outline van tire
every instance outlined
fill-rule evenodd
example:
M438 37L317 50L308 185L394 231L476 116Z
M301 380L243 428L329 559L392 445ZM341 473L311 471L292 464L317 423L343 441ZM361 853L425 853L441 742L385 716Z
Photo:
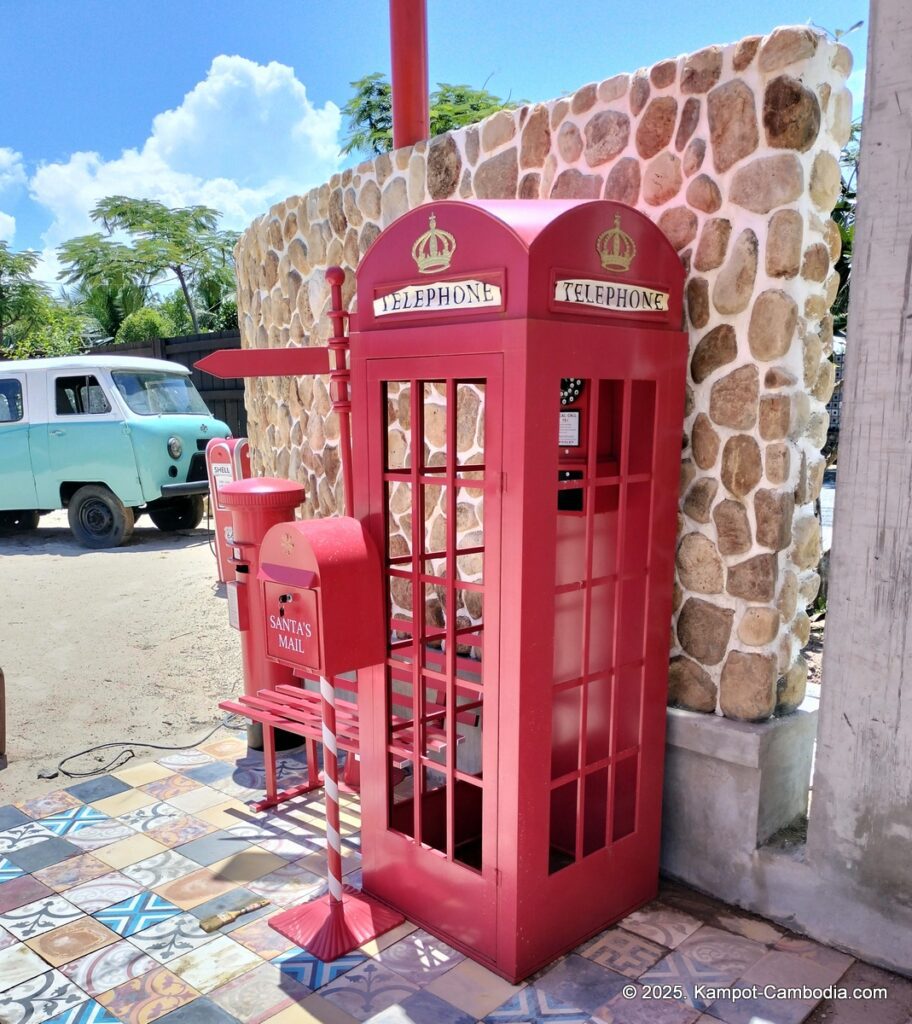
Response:
M39 523L39 511L31 510L0 512L0 530L7 530L26 531L36 529Z
M204 514L204 504L202 495L190 495L174 499L167 504L154 509L150 508L148 512L150 518L156 527L163 532L172 532L193 529L200 525Z
M134 519L132 508L126 507L107 487L95 485L85 485L74 494L68 505L68 516L70 528L79 543L86 547L97 549L111 548L123 544L133 533Z

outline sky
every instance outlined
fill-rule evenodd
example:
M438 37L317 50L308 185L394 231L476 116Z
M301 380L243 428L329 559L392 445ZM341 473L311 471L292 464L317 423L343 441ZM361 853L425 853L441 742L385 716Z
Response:
M341 109L352 94L351 82L373 71L389 72L388 0L349 0L348 4L287 0L0 0L0 236L13 250L34 249L43 254L38 277L53 285L59 268L54 249L66 239L95 230L88 213L99 198L114 194L154 198L170 206L205 204L223 212L222 226L241 230L274 202L318 184L354 160L338 155L347 130ZM867 41L867 0L699 0L695 3L570 0L428 0L430 81L472 85L515 100L546 101L585 84L716 43L726 43L782 25L811 23L835 33L863 19L866 24L846 38L856 61L850 83L859 117Z

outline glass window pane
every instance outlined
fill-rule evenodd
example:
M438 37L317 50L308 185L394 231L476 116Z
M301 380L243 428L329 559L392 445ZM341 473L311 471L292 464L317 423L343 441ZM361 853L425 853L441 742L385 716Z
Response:
M582 686L578 685L567 689L553 691L552 719L551 778L555 779L578 769L581 713L581 698Z
M392 471L407 469L411 464L411 387L408 381L392 381L386 383L387 432L386 457L387 468Z
M608 671L614 664L615 591L616 583L612 581L592 588L591 595L589 639L589 659L587 671L590 675Z
M610 753L611 713L611 700L612 680L610 676L590 680L587 686L586 732L586 764L590 765L607 758Z
M585 798L583 852L584 857L606 846L608 803L608 786L609 768L606 766L588 775L585 781Z
M628 457L628 474L651 473L655 422L655 407L656 385L654 380L632 380L631 385L631 432Z
M636 819L638 757L633 756L617 763L614 772L613 842L635 831Z
M582 673L582 651L584 600L584 593L581 589L555 594L554 659L554 681L559 682L580 677Z
M577 781L573 781L551 791L549 851L549 873L554 873L572 864L575 860L577 812Z
M446 465L447 437L447 383L443 381L426 382L422 384L424 429L423 446L423 468L440 467Z
M457 465L465 465L472 457L484 453L485 384L482 380L470 382L458 382L456 386L457 403L456 420Z

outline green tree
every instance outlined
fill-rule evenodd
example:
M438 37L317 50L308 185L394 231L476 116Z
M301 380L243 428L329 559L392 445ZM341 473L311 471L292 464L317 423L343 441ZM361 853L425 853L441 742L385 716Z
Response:
M174 324L162 310L151 307L144 307L128 315L122 323L114 340L116 344L124 344L174 336L175 332Z
M178 282L195 332L199 332L199 319L192 291L200 278L231 262L237 233L218 229L219 212L203 205L171 209L154 200L112 196L101 200L91 212L92 219L103 226L105 232L71 239L60 247L59 256L65 268L60 277L67 282L87 286L104 281L130 280L145 290L172 274ZM117 231L129 235L129 244L115 240L113 236Z
M377 155L392 149L392 96L390 84L382 73L376 72L350 83L355 93L342 109L348 120L348 133L341 152L346 155L357 152ZM483 88L477 89L461 84L438 83L437 90L430 94L430 135L434 136L459 127L477 122L501 109L514 109L517 103L502 99Z
M6 349L12 357L20 359L69 355L78 353L86 347L86 340L91 328L85 315L78 306L64 300L57 300L44 293L39 297L34 314L25 322L20 322L10 329L7 338Z
M835 333L845 334L847 323L856 215L857 185L861 127L861 121L852 124L851 136L841 155L842 178L840 195L831 215L839 230L841 242L841 252L834 268L839 275L840 283L832 310Z
M79 289L67 297L87 315L97 328L96 335L99 340L114 338L126 317L145 306L147 299L147 290L129 279L116 282L104 280Z
M31 277L39 261L39 254L30 250L11 252L6 241L0 241L0 349L8 345L7 333L13 330L21 331L39 322L47 296L45 288Z

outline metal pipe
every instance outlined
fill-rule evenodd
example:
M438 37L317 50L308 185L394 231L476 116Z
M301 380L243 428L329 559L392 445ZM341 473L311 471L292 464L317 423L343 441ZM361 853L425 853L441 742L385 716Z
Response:
M393 147L398 149L416 143L430 136L427 25L426 0L390 0L390 22Z

